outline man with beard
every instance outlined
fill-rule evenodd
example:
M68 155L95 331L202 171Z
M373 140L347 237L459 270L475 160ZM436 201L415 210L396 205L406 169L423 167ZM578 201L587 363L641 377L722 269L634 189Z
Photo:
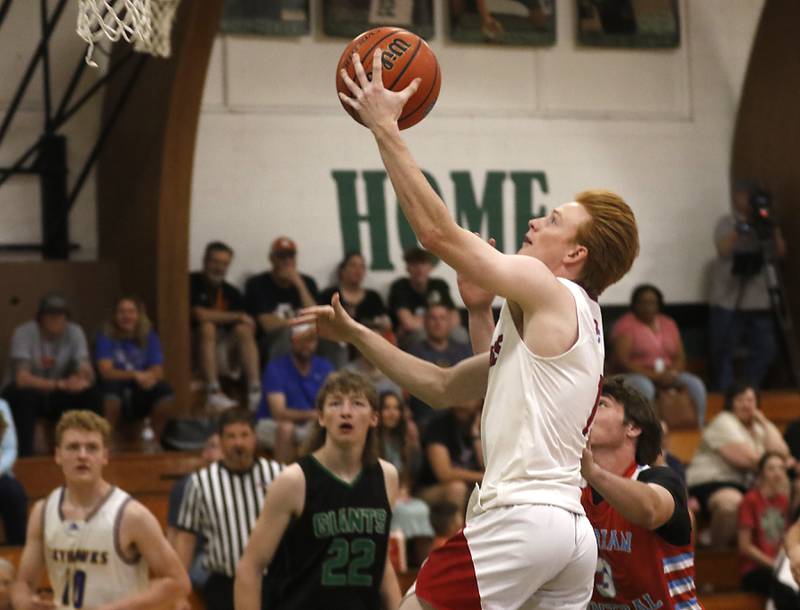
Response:
M244 300L241 292L224 280L233 257L233 250L223 242L216 241L207 244L203 261L203 271L190 273L190 295L191 317L199 367L207 386L207 409L217 412L235 406L236 402L221 392L218 373L225 373L242 365L248 386L248 402L251 409L255 409L261 397L258 369L258 352L255 340L255 320L245 312ZM231 359L231 355L238 356L238 361Z
M178 530L174 540L175 550L188 571L192 563L198 533L207 540L203 566L210 574L201 593L207 608L217 610L233 609L233 587L237 564L243 553L250 534L262 509L267 488L282 469L282 465L275 461L255 457L256 440L252 417L247 409L238 408L225 411L220 418L218 426L223 458L192 474L186 486L176 525Z

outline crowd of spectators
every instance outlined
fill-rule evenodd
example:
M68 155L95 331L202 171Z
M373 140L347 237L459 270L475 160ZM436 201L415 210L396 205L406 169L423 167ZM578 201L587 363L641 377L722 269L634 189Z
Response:
M304 307L329 302L336 292L350 316L415 356L446 368L472 355L468 336L446 281L432 276L437 260L416 247L404 253L407 275L391 283L386 303L378 292L365 287L367 268L362 254L350 253L336 266L334 283L320 292L313 278L299 271L297 243L281 236L269 246L270 268L249 278L241 291L226 279L235 251L220 240L207 244L200 269L189 276L193 371L203 381L205 414L220 421L220 433L210 436L203 449L204 469L177 482L170 500L168 535L187 567L197 590L231 588L231 558L219 552L222 523L205 512L214 490L201 482L213 476L264 478L263 488L282 467L298 458L316 417L316 397L330 372L343 369L360 373L373 383L381 399L377 432L380 456L394 465L400 476L400 492L393 516L393 527L401 532L414 566L462 525L471 488L482 481L481 400L436 411L385 376L353 348L316 338L313 328L288 323ZM682 464L667 448L669 428L665 422L662 459L685 479L701 533L699 544L739 547L743 588L769 594L782 540L797 515L799 482L800 423L788 429L786 440L759 408L759 387L774 353L774 336L748 345L747 384L734 383L732 354L740 325L770 334L757 286L741 283L732 318L722 297L725 272L729 275L728 293L739 279L732 258L735 252L752 250L751 237L743 226L749 204L737 189L733 215L719 222L716 233L721 278L715 280L717 299L711 306L712 386L726 388L724 410L706 424L707 394L705 382L690 369L678 323L664 311L664 297L659 287L644 283L633 290L629 309L609 331L608 370L625 374L627 383L651 401L668 421L677 394L689 405L701 439L691 464ZM12 335L8 372L0 406L0 512L9 544L23 542L28 498L11 472L15 457L32 455L37 446L48 447L48 425L65 411L80 406L104 414L116 431L130 421L145 421L159 440L174 409L173 391L165 377L161 343L140 299L133 295L119 296L92 342L72 319L64 296L50 293L42 298L34 319L18 327ZM274 462L257 458L258 450L273 456ZM211 595L215 608L225 605ZM778 249L786 250L777 234Z

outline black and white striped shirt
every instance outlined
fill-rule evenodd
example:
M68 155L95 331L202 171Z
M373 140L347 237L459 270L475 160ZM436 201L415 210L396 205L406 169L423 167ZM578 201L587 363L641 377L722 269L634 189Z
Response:
M181 529L203 535L207 541L204 567L210 571L234 577L237 564L243 553L252 530L262 509L267 488L283 468L277 461L258 458L250 470L242 472L230 471L219 461L191 475L187 484L178 515L177 526Z

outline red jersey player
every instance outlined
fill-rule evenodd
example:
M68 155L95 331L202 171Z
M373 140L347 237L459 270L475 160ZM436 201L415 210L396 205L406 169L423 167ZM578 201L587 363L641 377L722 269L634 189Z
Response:
M667 466L650 466L659 455L661 444L661 425L649 401L617 377L605 381L587 449L582 460L582 473L589 485L582 492L582 504L597 537L598 561L590 610L656 610L701 610L694 584L694 552L691 520L687 505L687 493L678 476Z

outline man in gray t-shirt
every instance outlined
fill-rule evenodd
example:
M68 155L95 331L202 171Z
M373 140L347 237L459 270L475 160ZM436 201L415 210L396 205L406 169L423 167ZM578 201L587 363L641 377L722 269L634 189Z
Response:
M714 388L721 391L727 390L733 380L733 354L739 343L747 346L746 380L758 387L762 382L775 355L776 349L775 330L763 268L759 268L761 245L751 222L753 212L750 203L750 196L755 186L752 181L739 181L734 184L732 197L733 208L731 213L720 219L715 229L714 239L718 254L711 275L710 300L710 322L711 358L714 371ZM774 248L774 256L778 258L785 256L786 246L780 231L776 226L773 239L767 241L767 247ZM742 273L748 265L750 273Z
M85 335L80 327L68 319L68 307L65 299L60 295L51 293L41 299L35 320L24 323L15 329L12 338L10 354L10 364L4 396L10 404L18 436L19 456L32 455L35 422L37 418L46 418L55 421L67 410L81 408L101 413L101 397L94 385L94 376Z

